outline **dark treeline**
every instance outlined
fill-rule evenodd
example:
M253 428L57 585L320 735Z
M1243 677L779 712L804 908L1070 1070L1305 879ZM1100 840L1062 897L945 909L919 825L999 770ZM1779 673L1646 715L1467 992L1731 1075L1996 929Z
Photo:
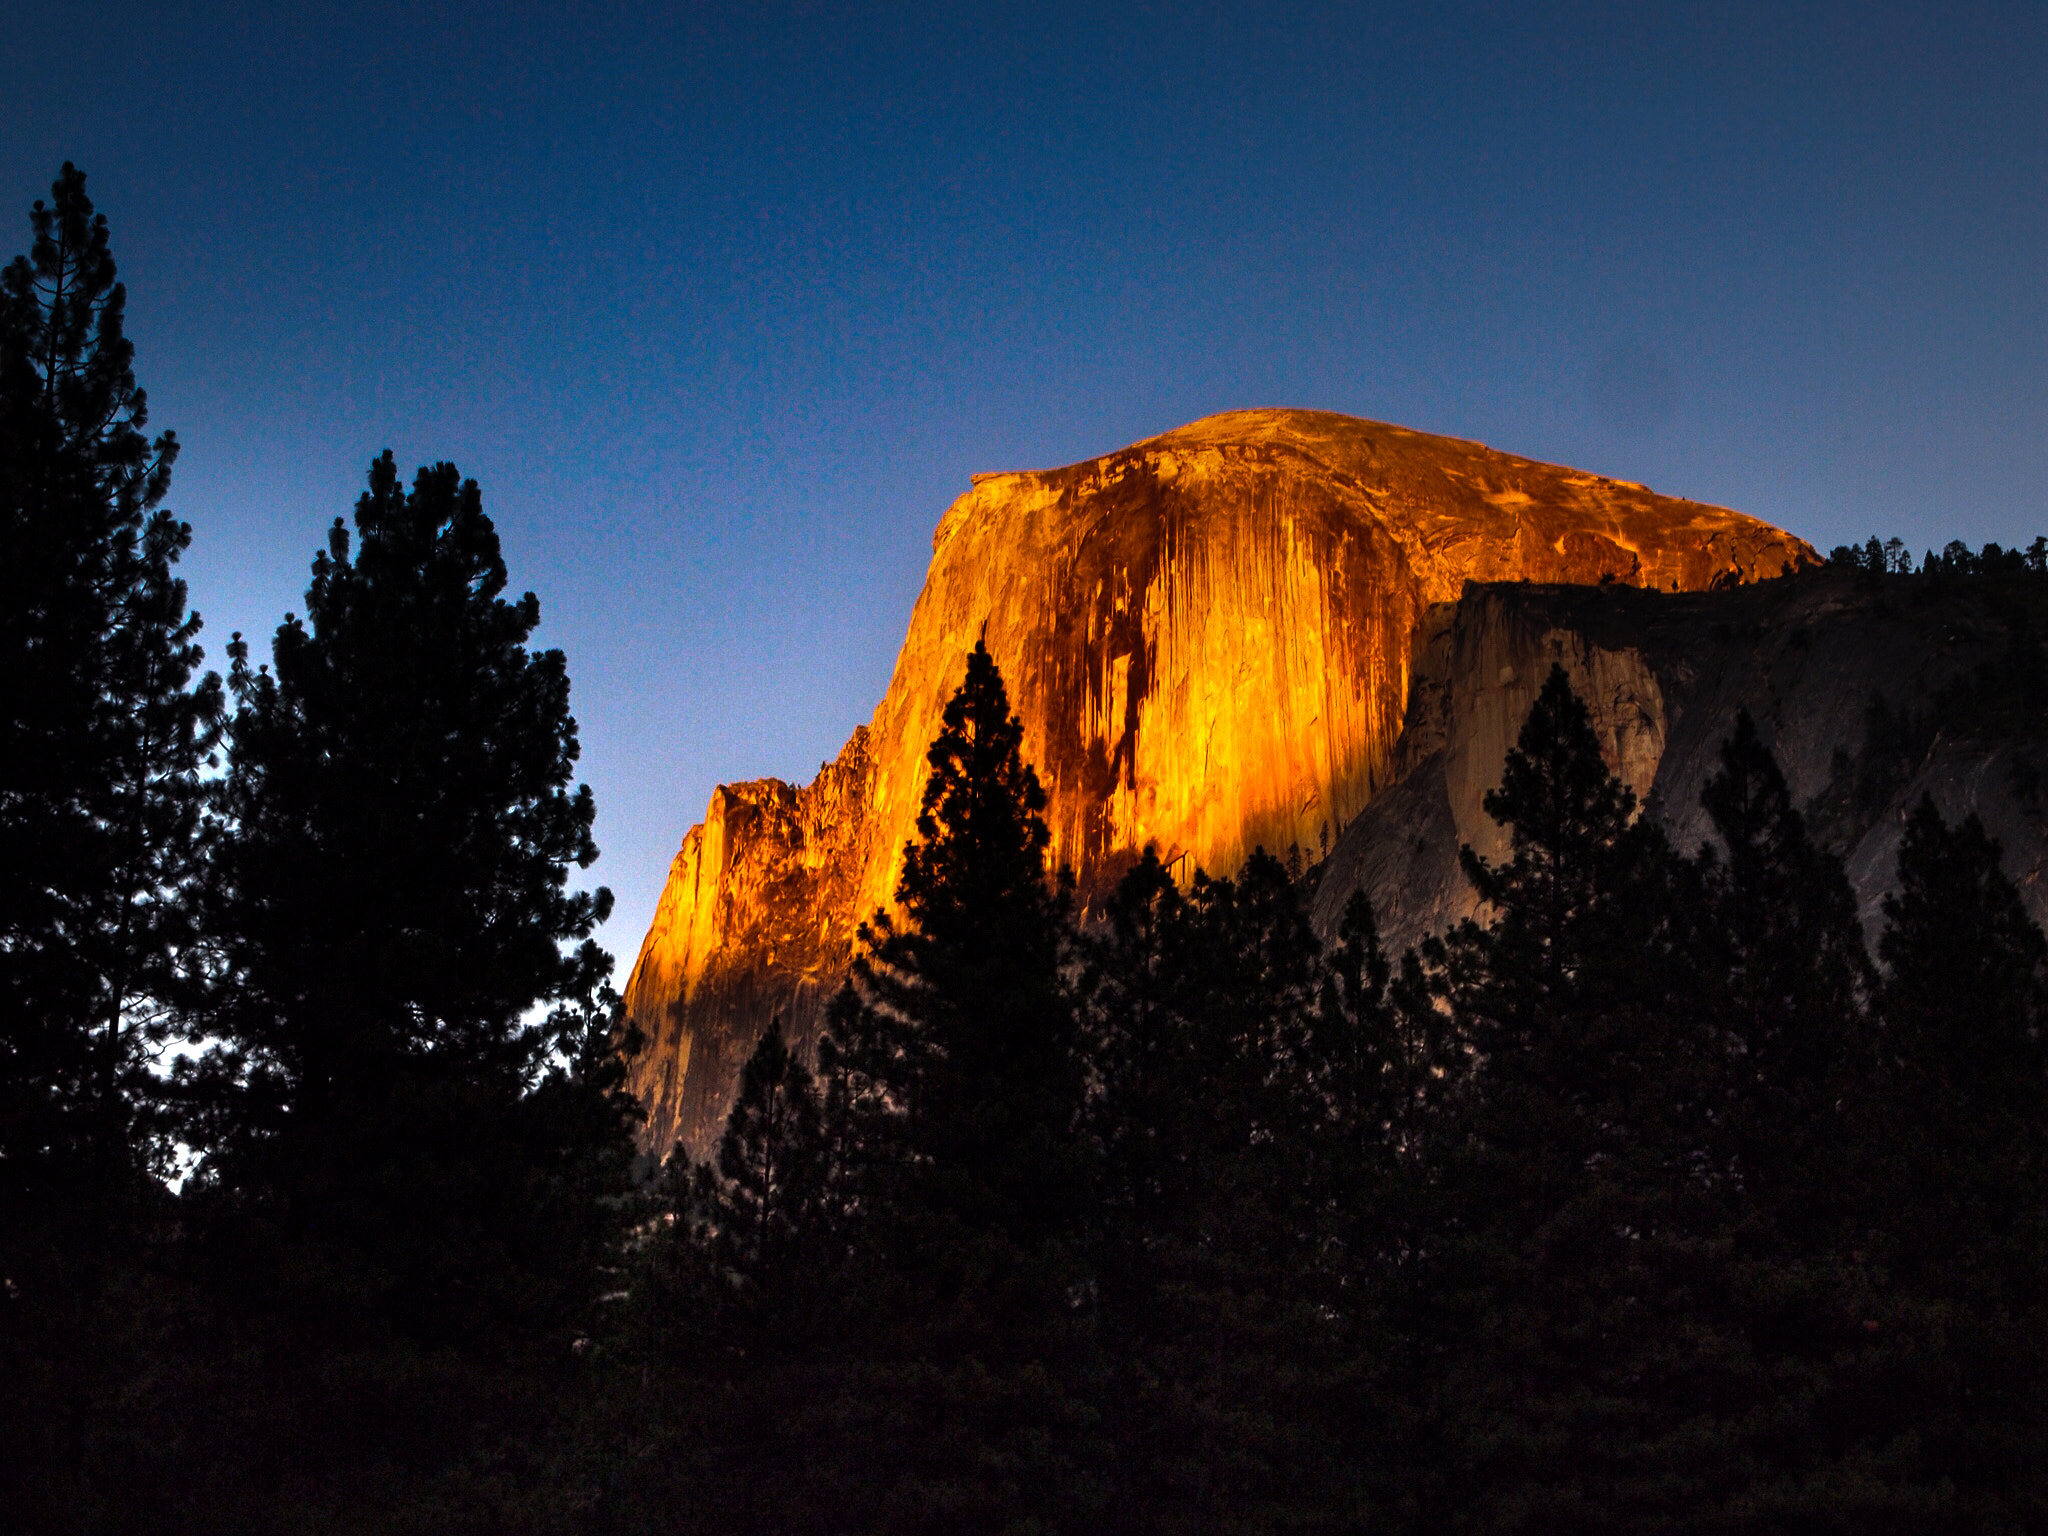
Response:
M607 959L589 940L610 899L567 884L594 856L562 656L528 649L538 604L514 598L477 487L443 464L403 485L388 453L314 562L304 617L286 616L263 666L237 636L225 682L206 674L175 562L192 535L163 508L176 440L147 437L104 225L69 166L0 290L0 706L0 902L0 1525L26 1531L2028 1531L2048 1526L2048 1071L2041 1032L2048 951L1980 826L1914 810L1873 956L1839 860L1815 840L1746 714L1703 796L1716 833L1702 849L1674 849L1604 766L1584 706L1553 672L1486 807L1512 834L1506 863L1464 857L1484 917L1393 958L1355 897L1332 947L1309 930L1305 879L1262 853L1234 877L1180 884L1149 854L1088 911L1048 863L1044 802L994 662L978 647L946 712L894 916L875 915L813 1061L773 1029L747 1064L717 1157L635 1176ZM1935 561L1913 581L2031 581L2042 562L1993 550Z
M1508 862L1465 861L1488 915L1391 962L1359 897L1329 952L1308 932L1301 885L1270 857L1183 890L1148 856L1087 925L1042 870L1041 798L992 663L978 649L947 717L895 924L879 922L831 1018L814 1077L772 1032L748 1065L716 1165L672 1174L670 1220L649 1234L619 1353L645 1365L611 1432L632 1473L617 1503L622 1529L2026 1531L2048 1514L2037 1446L2048 1427L2043 943L1978 824L1947 825L1927 802L1911 816L1874 964L1839 861L1814 844L1746 714L1704 793L1716 840L1690 855L1674 850L1603 764L1586 709L1554 670L1486 807L1513 833Z
M0 1525L23 1532L484 1529L547 1482L505 1460L547 1443L584 1372L573 1350L615 1269L631 1185L631 1111L619 1096L608 958L589 939L611 898L569 889L568 871L595 858L590 791L571 784L578 749L563 656L528 650L538 603L508 596L500 546L475 484L439 464L402 486L390 453L374 462L351 529L337 519L313 565L304 618L287 614L264 665L236 635L227 679L200 673L199 623L174 568L192 533L164 508L177 440L149 436L105 221L69 165L32 216L33 247L0 275L0 1066Z
M1914 565L1909 548L1897 537L1882 541L1874 534L1862 546L1837 546L1829 556L1828 565L1880 575L1986 576L2009 579L2048 577L2048 536L2034 538L2025 549L2007 549L1994 542L1974 551L1961 541L1951 541L1941 552L1926 551L1918 568Z

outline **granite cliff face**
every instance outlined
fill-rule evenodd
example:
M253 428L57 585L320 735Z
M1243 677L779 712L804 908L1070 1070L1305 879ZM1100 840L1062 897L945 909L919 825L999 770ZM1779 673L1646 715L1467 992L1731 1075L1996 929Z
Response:
M1968 583L1874 576L1831 568L1737 590L1674 595L1606 587L1483 585L1427 615L1417 637L1416 671L1404 727L1383 793L1348 828L1319 874L1311 915L1320 934L1332 938L1352 890L1371 897L1387 947L1396 952L1476 911L1475 898L1457 863L1461 842L1496 860L1507 853L1507 835L1481 808L1552 664L1563 664L1589 708L1607 760L1684 852L1694 851L1711 833L1699 799L1739 708L1748 708L1817 836L1844 857L1868 933L1875 940L1908 809L1929 793L1950 822L1974 812L2004 847L2005 865L2037 921L2048 922L2048 723L1998 711L1996 669L2021 643L2038 647L2039 614L2016 626L2011 595Z
M1471 582L1585 583L1688 592L1775 576L1814 559L1804 543L1750 517L1453 440L1325 413L1269 410L1227 413L1066 469L980 476L938 523L933 559L889 687L873 717L808 787L764 780L722 787L684 842L626 990L627 1013L648 1043L631 1068L654 1152L680 1142L699 1156L714 1142L743 1060L773 1016L808 1046L849 960L858 920L890 902L926 773L924 754L976 638L985 638L1026 727L1026 751L1046 784L1055 857L1075 870L1083 898L1101 890L1149 843L1182 870L1233 871L1255 846L1320 860L1390 781L1420 633Z

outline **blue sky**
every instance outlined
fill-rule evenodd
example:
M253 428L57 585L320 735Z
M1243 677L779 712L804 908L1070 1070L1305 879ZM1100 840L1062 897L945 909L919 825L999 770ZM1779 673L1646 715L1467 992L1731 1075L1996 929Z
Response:
M1825 547L1878 530L1923 546L2048 532L2048 6L2028 5L1305 6L503 5L453 19L437 7L153 7L74 4L11 17L6 33L0 254L26 247L26 208L69 157L110 219L153 420L184 440L171 504L196 527L187 573L216 661L232 628L264 637L301 598L311 551L387 445L405 465L450 458L481 481L517 584L540 593L546 641L568 651L605 856L595 872L620 898L606 941L629 965L676 844L721 779L809 775L873 709L923 575L933 523L974 471L1068 463L1221 409L1266 403L1328 408L1453 434L1762 514Z

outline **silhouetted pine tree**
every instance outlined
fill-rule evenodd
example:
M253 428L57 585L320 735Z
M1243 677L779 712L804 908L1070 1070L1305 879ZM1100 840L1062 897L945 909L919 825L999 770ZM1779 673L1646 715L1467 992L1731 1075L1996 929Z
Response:
M821 1241L825 1187L824 1147L818 1100L811 1074L787 1046L778 1021L771 1026L747 1061L718 1151L713 1213L715 1258L723 1272L746 1293L781 1292L814 1283L828 1255Z
M1412 1183L1421 1170L1449 1061L1440 1016L1419 995L1424 984L1412 950L1407 958L1405 978L1398 978L1381 944L1371 903L1361 890L1350 897L1338 924L1338 945L1325 956L1323 987L1314 1022L1309 1058L1320 1103L1319 1125L1310 1149L1319 1162L1322 1262L1332 1283L1353 1295L1375 1283L1386 1264L1403 1262L1416 1242Z
M1696 1356L1687 1465L1694 1499L1689 1519L1699 1530L1741 1528L1765 1511L1780 1524L1822 1529L1863 1497L1864 1451L1851 1428L1864 1385L1840 1366L1862 1346L1856 1314L1869 1285L1852 1224L1864 1175L1858 1142L1870 1130L1869 1093L1874 1056L1865 999L1872 978L1855 904L1840 860L1811 841L1779 768L1746 710L1740 711L1702 798L1716 836L1683 871L1684 941L1694 956L1676 1006L1697 1025L1705 1120L1694 1163L1697 1236L1691 1282L1681 1296Z
M1944 1207L1942 1223L1999 1221L2033 1191L2010 1176L2033 1164L2038 1144L2048 1131L2048 1046L2041 1033L2048 1006L2048 944L2000 867L2000 850L1973 815L1952 828L1943 822L1931 799L1924 796L1908 819L1899 861L1899 891L1885 901L1886 927L1878 946L1887 970L1882 994L1888 1050L1894 1065L1899 1111L1911 1107L1911 1125L1924 1171L1935 1176L1926 1194ZM1949 1246L1956 1232L1939 1228L1926 1235L1937 1249Z
M918 822L919 840L907 846L897 894L901 919L879 912L862 933L870 951L856 966L860 1005L838 1009L830 1026L828 1062L864 1081L838 1090L886 1111L872 1134L898 1138L920 1216L999 1243L1017 1258L1070 1244L1078 1211L1078 1118L1081 1090L1072 1005L1062 973L1069 916L1069 897L1045 870L1044 792L1021 754L1022 724L1011 714L1001 677L984 647L977 645L928 755L932 769Z
M147 399L136 383L107 225L85 193L85 175L66 163L48 202L34 203L32 248L0 274L0 675L0 1000L0 1251L17 1286L35 1283L17 1243L52 1219L52 1201L68 1219L103 1216L102 1198L138 1178L153 1148L138 1115L149 1097L148 1060L165 1039L180 960L191 944L190 901L201 801L197 778L220 702L217 678L193 687L199 623L173 570L191 531L161 508L178 448L173 434L146 437ZM39 1199L44 1212L32 1217L20 1202Z
M804 1413L782 1415L779 1509L791 1520L827 1518L844 1528L906 1530L998 1526L1086 1499L1069 1459L1087 1454L1074 1381L1087 1355L1085 1221L1090 1180L1079 1127L1083 1087L1072 999L1062 970L1069 948L1070 897L1045 868L1044 792L1022 754L1022 733L992 658L977 644L927 757L932 769L898 888L899 917L880 914L861 930L867 953L831 1010L821 1051L830 1206L840 1248L840 1318L829 1354L816 1362L812 1401L836 1402L830 1432L789 1439ZM788 1383L759 1378L755 1389L784 1404L793 1401Z
M1319 952L1298 893L1280 862L1259 850L1235 880L1214 880L1199 871L1184 894L1149 853L1127 876L1106 907L1103 928L1087 943L1090 1060L1095 1084L1090 1121L1104 1160L1105 1213L1117 1211L1156 1237L1172 1231L1216 1254L1250 1233L1217 1208L1232 1191L1248 1198L1247 1220L1279 1222L1289 1233L1301 1233L1308 1175L1292 1158L1321 1116L1310 1049L1320 985ZM1196 1234L1205 1226L1218 1227L1222 1247Z
M81 1529L117 1509L125 1469L114 1453L136 1435L136 1381L160 1376L153 1331L168 1302L151 1275L152 1243L170 1232L167 1191L156 1181L169 1149L152 1064L168 1035L188 951L202 800L198 779L220 704L217 678L194 685L199 624L173 571L191 531L162 508L178 443L169 432L150 438L105 218L95 214L81 171L66 163L47 201L33 204L31 249L0 272L0 1276L0 1377L9 1383L0 1411L0 1503L18 1529ZM164 1425L144 1421L138 1434L162 1440Z
M1104 905L1100 929L1083 941L1087 964L1084 980L1086 1045L1092 1080L1087 1124L1100 1161L1097 1203L1099 1284L1108 1325L1113 1334L1147 1315L1156 1282L1153 1260L1158 1239L1183 1219L1179 1214L1191 1197L1189 1160L1195 1104L1187 1096L1194 1046L1187 1006L1193 928L1182 892L1149 848Z
M1102 928L1087 939L1086 1020L1095 1089L1088 1122L1102 1157L1099 1258L1103 1352L1113 1366L1106 1406L1121 1469L1114 1519L1124 1529L1213 1529L1258 1511L1289 1518L1330 1505L1328 1419L1315 1406L1330 1357L1348 1342L1317 1276L1339 1204L1355 1196L1328 1155L1346 1137L1316 1055L1322 973L1297 884L1279 861L1257 852L1235 881L1198 876L1184 894L1150 853L1128 874L1106 906Z
M1725 1172L1782 1220L1804 1226L1825 1214L1814 1159L1846 1144L1850 1127L1835 1108L1852 1088L1851 1075L1869 1070L1861 1026L1863 998L1872 977L1853 897L1840 861L1812 843L1776 762L1761 741L1748 710L1741 710L1720 754L1722 766L1701 793L1720 845L1703 849L1700 870L1707 956L1700 970L1714 990L1705 1002L1719 1010L1722 1056L1729 1074Z
M289 615L273 641L274 670L253 667L236 637L230 759L220 801L232 828L220 851L212 926L222 973L208 1025L228 1042L210 1064L224 1088L214 1108L202 1192L295 1270L297 1301L318 1327L501 1347L573 1326L590 1297L610 1219L603 1204L623 1176L628 1151L609 1036L608 959L587 936L610 908L610 893L570 891L567 870L593 861L591 792L571 784L578 749L563 655L526 649L540 612L532 594L508 602L499 542L476 487L448 464L421 470L407 493L388 452L375 462L355 515L359 549L338 518L313 567L306 623Z
M2048 1217L2048 946L2000 865L2000 850L1973 815L1950 827L1925 796L1908 817L1899 860L1899 891L1884 903L1880 1119L1872 1126L1865 1221L1877 1269L1862 1305L1867 1351L1855 1362L1863 1441L1902 1529L2030 1529L2048 1518L2048 1480L2031 1448L2048 1429Z
M1449 1097L1438 1137L1432 1260L1416 1286L1417 1334L1438 1358L1435 1405L1451 1455L1442 1468L1440 1518L1466 1529L1641 1529L1700 1495L1690 1441L1699 1380L1718 1343L1690 1335L1689 1301L1716 1210L1694 1173L1705 1144L1703 1045L1689 1001L1675 859L1659 832L1634 817L1634 796L1606 770L1584 705L1554 667L1485 807L1512 830L1512 858L1496 867L1466 850L1464 866L1493 915L1490 927L1468 921L1425 955L1469 1065Z
M1441 1183L1446 1138L1457 1134L1447 1097L1461 1091L1469 1066L1466 1051L1415 950L1407 951L1398 970L1383 952L1369 900L1357 891L1340 917L1336 946L1328 952L1311 1050L1317 1086L1325 1106L1322 1124L1308 1145L1316 1179L1317 1263L1313 1274L1320 1366L1311 1377L1333 1468L1313 1509L1333 1525L1374 1519L1398 1530L1428 1498L1432 1469L1441 1466L1443 1423L1430 1406L1443 1342L1412 1333L1421 1287L1432 1287L1447 1213Z

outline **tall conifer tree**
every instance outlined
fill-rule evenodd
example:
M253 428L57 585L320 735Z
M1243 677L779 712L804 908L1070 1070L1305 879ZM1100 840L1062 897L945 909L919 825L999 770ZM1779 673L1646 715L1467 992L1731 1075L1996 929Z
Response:
M1416 1242L1410 1196L1425 1153L1441 1086L1454 1072L1438 1013L1415 995L1425 986L1412 950L1400 977L1381 945L1372 904L1361 890L1350 897L1339 922L1338 944L1328 955L1311 1037L1309 1063L1321 1111L1313 1148L1324 1185L1317 1195L1324 1233L1324 1268L1351 1290L1373 1283L1375 1266L1394 1261Z
M568 870L593 862L591 791L571 783L579 748L562 653L526 649L540 612L533 594L509 601L499 542L476 485L445 464L421 470L407 492L387 451L356 508L357 545L338 518L313 566L306 622L289 615L272 642L275 670L254 667L237 636L229 765L221 800L233 829L220 854L213 922L224 974L210 1025L230 1043L219 1063L239 1074L220 1105L209 1175L217 1194L307 1252L371 1316L436 1337L495 1326L513 1332L566 1307L589 1278L596 1181L624 1155L622 1121L611 1103L604 980L611 962L588 936L610 907L610 893L569 890Z
M2028 1451L2048 1427L2048 1300L2040 1287L2048 1253L2048 945L2001 866L2001 850L1973 814L1951 827L1925 795L1908 816L1899 858L1899 888L1883 905L1879 1108L1863 1163L1866 1231L1875 1262L1856 1376L1863 1438L1883 1451L1897 1509L1931 1504L1946 1528L2031 1529L2048 1511L2048 1474Z
M2048 945L2000 864L2001 851L1974 815L1950 827L1927 796L1908 817L1899 863L1899 891L1885 900L1886 927L1878 947L1887 968L1883 1001L1891 1048L1933 1155L1973 1156L1993 1148L2013 1148L2048 1129Z
M85 193L85 175L67 162L48 201L33 205L31 250L0 273L0 604L0 896L0 1180L12 1195L89 1175L101 1188L134 1167L148 1055L165 1038L178 969L191 944L190 900L201 799L197 779L220 698L217 679L193 687L199 623L173 570L191 531L161 507L179 445L170 432L149 438L146 393L136 384L107 223Z
M1950 827L1927 796L1909 816L1899 860L1899 891L1885 900L1886 927L1882 935L1886 1150L1904 1203L1880 1214L1899 1235L1898 1262L1906 1272L1949 1276L1974 1245L2002 1240L2017 1222L2048 1222L2048 988L2048 945L2000 865L2000 850L1974 815Z
M824 1259L821 1237L825 1175L819 1105L811 1073L786 1044L779 1021L773 1023L745 1064L717 1157L718 1184L714 1194L716 1259L733 1282L750 1293L784 1290L793 1282L815 1278L798 1272Z
M1725 1071L1725 1171L1782 1220L1807 1229L1841 1204L1827 1195L1845 1173L1837 1156L1853 1134L1841 1106L1854 1089L1852 1077L1872 1066L1862 1029L1863 1003L1872 976L1852 893L1840 861L1812 843L1780 770L1745 709L1720 751L1721 767L1701 794L1720 843L1704 849L1700 863L1704 991L1695 1005L1719 1013L1714 1026L1724 1031L1714 1058Z
M1046 870L1045 793L1022 754L1023 732L992 657L977 643L932 745L916 840L906 848L895 917L880 914L861 931L869 951L833 1007L821 1051L837 1206L847 1238L847 1374L824 1389L845 1396L831 1459L806 1451L814 1476L832 1481L832 1523L871 1529L1001 1528L1024 1521L1062 1523L1051 1511L1087 1504L1089 1482L1071 1471L1086 1414L1072 1394L1089 1324L1083 1242L1090 1182L1080 1134L1082 1082L1074 1009L1062 968L1070 947L1068 886Z
M1866 999L1873 979L1854 899L1840 859L1811 840L1783 775L1747 710L1741 710L1700 799L1716 835L1682 871L1683 943L1691 956L1672 1006L1674 1019L1692 1027L1703 1118L1679 1145L1694 1157L1692 1276L1679 1300L1702 1350L1694 1386L1692 1468L1700 1509L1770 1504L1792 1521L1815 1521L1868 1450L1853 1427L1868 1389L1840 1366L1861 1341L1853 1332L1870 1285L1852 1222L1871 1171L1859 1143L1871 1130L1871 1075L1876 1063ZM1787 1439L1789 1422L1809 1426L1809 1434Z
M1028 1248L1056 1239L1070 1225L1080 1085L1072 1006L1062 975L1070 901L1046 869L1045 794L1022 754L1022 728L986 646L977 644L928 755L931 771L897 891L902 918L879 914L864 932L871 949L856 971L866 1004L844 1013L833 1034L833 1061L866 1064L899 1117L903 1144L922 1172L926 1199L952 1219Z
M1474 1529L1632 1529L1655 1517L1683 1460L1701 1364L1713 1358L1711 1340L1688 1340L1681 1303L1702 1229L1692 1171L1702 1134L1701 1050L1686 996L1674 857L1659 831L1635 817L1634 795L1606 769L1586 707L1554 666L1485 807L1511 830L1512 858L1495 867L1466 850L1464 865L1493 916L1487 928L1469 921L1426 953L1468 1061L1440 1134L1436 1253L1419 1298L1424 1333L1446 1347L1453 1504Z
M1086 1043L1093 1076L1088 1122L1099 1156L1100 1284L1113 1329L1149 1314L1155 1283L1156 1240L1176 1222L1187 1199L1186 1166L1191 1117L1198 1109L1187 1093L1194 1073L1187 1001L1191 930L1186 900L1154 850L1148 849L1105 904L1101 927L1083 941L1088 964L1084 978Z
M1331 1289L1317 1282L1337 1225L1334 1203L1352 1198L1335 1079L1320 1051L1343 1052L1342 1026L1318 1012L1324 976L1297 882L1281 862L1259 850L1233 880L1197 875L1184 893L1149 852L1127 875L1106 906L1102 928L1086 938L1085 1017L1094 1088L1088 1121L1101 1156L1098 1259L1103 1353L1113 1368L1105 1412L1120 1445L1120 1529L1208 1528L1231 1508L1308 1509L1328 1488L1315 1477L1328 1460L1310 1451L1322 1426L1301 1413L1306 1381L1319 1371L1335 1345Z

